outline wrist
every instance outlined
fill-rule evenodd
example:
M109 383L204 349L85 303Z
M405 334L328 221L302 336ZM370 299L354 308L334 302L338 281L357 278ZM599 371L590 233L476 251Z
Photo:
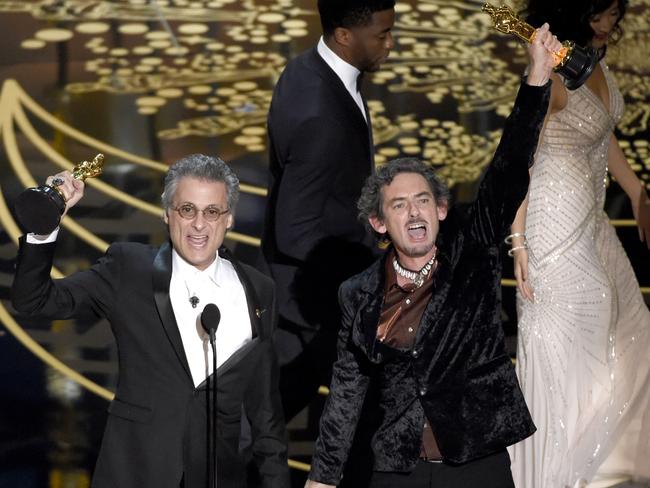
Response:
M526 79L526 84L533 86L537 86L540 87L546 85L550 79L550 75L547 73L535 73L531 71L528 75Z
M645 203L649 201L648 195L642 183L637 191L632 192L629 196L630 201L633 206L638 206Z

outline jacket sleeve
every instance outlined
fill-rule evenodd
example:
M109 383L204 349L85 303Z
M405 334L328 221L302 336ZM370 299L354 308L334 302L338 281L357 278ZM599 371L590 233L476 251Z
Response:
M498 245L508 232L517 211L527 192L529 180L528 171L532 164L546 113L550 96L550 80L544 87L530 86L522 82L512 111L505 124L502 136L492 161L481 183L477 200L471 206L468 214L469 232L470 238L483 245Z
M24 236L20 240L15 274L11 292L12 305L20 314L53 319L66 319L74 317L81 313L91 312L98 317L108 317L113 309L120 272L119 260L120 250L119 245L112 245L104 256L89 269L77 272L63 279L52 279L50 275L56 246L56 242L45 244L28 244Z
M349 297L349 291L345 282L339 290L339 299L342 311L342 324L338 340L338 357L333 367L333 374L329 393L320 422L319 436L316 443L309 479L331 485L339 485L359 420L370 379L368 374L360 364L359 352L354 347L351 340L351 330L356 311Z
M323 224L323 216L340 163L349 159L345 145L340 142L346 139L338 122L332 118L320 117L313 117L302 122L292 134L277 195L274 232L279 253L304 262L310 252L327 234ZM355 212L351 212L354 223L352 227L357 232ZM351 227L342 222L341 229Z
M253 463L255 463L260 486L264 488L286 488L290 486L290 478L287 460L287 440L286 429L278 387L279 369L273 342L270 337L263 341L257 380L252 382L246 393L244 404L245 411L251 426ZM270 308L272 319L272 330L276 329L277 313L274 288Z

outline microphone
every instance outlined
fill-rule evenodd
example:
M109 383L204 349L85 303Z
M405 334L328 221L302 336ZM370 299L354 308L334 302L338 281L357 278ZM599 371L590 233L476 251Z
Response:
M219 308L214 303L208 303L204 308L200 318L201 324L204 330L209 334L211 343L214 343L216 331L218 327L221 318L221 314Z

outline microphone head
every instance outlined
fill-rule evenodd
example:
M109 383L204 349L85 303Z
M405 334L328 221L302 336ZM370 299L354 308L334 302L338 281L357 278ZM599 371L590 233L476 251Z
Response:
M208 303L204 308L200 318L201 324L204 330L209 333L211 332L216 332L221 318L221 314L219 308L214 303Z

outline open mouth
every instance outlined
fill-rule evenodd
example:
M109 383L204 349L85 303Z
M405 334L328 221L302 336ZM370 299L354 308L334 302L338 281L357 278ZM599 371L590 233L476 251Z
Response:
M408 225L407 230L409 237L413 240L423 240L426 236L427 229L424 223L413 223Z
M187 240L189 244L193 247L197 248L201 248L205 246L207 244L208 238L207 236L187 236Z

